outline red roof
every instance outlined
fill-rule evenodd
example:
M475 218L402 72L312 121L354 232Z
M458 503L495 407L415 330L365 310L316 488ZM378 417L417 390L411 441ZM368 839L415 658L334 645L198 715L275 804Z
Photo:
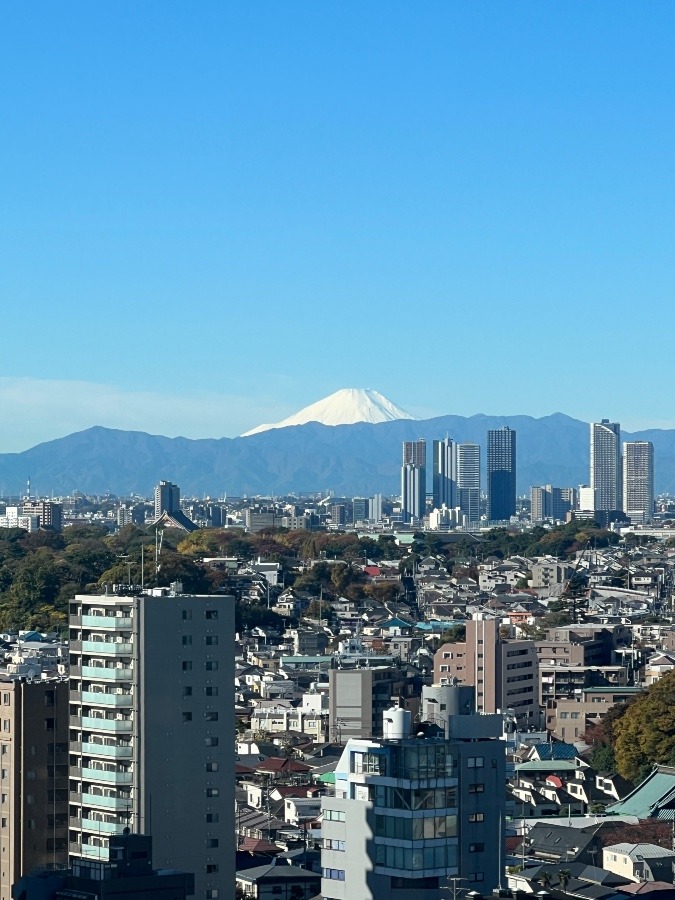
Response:
M243 765L239 763L235 763L235 775L243 775L254 774L255 770L249 767Z
M363 571L370 577L377 577L381 575L381 570L378 566L371 565L365 566Z
M560 777L555 775L547 775L546 782L558 788L563 788L563 783Z

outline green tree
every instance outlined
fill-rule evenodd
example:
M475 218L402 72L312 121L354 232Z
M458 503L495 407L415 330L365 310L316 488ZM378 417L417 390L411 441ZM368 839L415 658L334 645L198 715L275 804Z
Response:
M655 763L667 764L671 758L675 741L675 673L670 673L665 675L632 703L621 718L616 721L613 726L617 771L624 777L632 781L644 776Z

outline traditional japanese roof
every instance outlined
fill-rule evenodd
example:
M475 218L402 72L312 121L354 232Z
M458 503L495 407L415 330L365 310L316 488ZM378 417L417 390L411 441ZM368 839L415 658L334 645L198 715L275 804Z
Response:
M675 767L657 765L649 776L634 790L623 799L611 805L606 810L607 814L633 815L640 819L657 818L672 819L675 814Z

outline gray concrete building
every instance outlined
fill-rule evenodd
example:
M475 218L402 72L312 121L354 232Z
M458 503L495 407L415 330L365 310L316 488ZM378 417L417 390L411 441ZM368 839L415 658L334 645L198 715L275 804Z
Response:
M70 604L71 685L70 696L70 859L109 859L111 837L129 826L134 832L152 834L155 864L160 868L180 868L194 873L197 897L229 897L234 890L234 733L233 680L234 600L226 596L198 596L166 591L149 594L78 595Z
M419 695L407 696L412 686L398 667L376 667L365 669L331 669L329 673L329 739L344 742L351 738L368 738L382 736L382 713L391 706L393 699L416 712Z

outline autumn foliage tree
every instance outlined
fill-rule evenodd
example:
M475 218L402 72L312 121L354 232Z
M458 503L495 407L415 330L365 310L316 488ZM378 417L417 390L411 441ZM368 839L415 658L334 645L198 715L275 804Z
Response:
M617 770L622 776L632 781L641 780L647 775L654 764L675 764L675 673L668 673L648 688L646 692L632 703L623 715L613 724L614 746Z

